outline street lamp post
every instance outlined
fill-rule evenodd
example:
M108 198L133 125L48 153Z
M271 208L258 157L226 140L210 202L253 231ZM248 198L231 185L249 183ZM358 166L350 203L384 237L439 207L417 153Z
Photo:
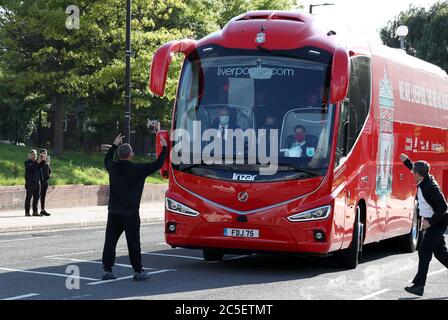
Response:
M333 3L324 3L322 4L310 4L309 7L309 12L311 15L313 11L313 7L324 6L330 6L335 4Z
M400 43L400 48L404 50L405 50L405 44L404 42L405 38L408 34L408 30L407 26L402 25L398 27L396 31L396 35L399 37Z
M127 0L126 9L126 43L125 60L126 64L125 75L125 131L124 133L126 142L130 143L131 125L131 85L130 81L131 73L131 67L130 63L131 53L131 4L132 0Z

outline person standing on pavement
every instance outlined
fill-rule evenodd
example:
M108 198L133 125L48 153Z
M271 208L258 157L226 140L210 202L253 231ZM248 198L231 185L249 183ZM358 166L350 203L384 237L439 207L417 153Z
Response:
M31 199L32 199L33 216L41 216L38 212L38 204L40 193L40 183L41 177L40 164L41 160L37 158L37 151L33 149L29 151L28 158L24 163L25 169L25 187L26 191L25 208L25 216L30 217L30 213Z
M40 164L39 164L41 172L41 182L40 180L41 187L40 196L41 210L40 214L43 216L50 216L51 214L45 211L45 203L47 190L49 185L49 180L52 172L51 169L48 157L47 150L45 149L41 149L40 152Z
M123 231L125 232L130 260L134 271L133 280L138 281L149 279L149 276L143 272L141 261L140 230L140 221L139 210L142 193L146 177L152 174L161 168L167 155L167 143L162 137L161 142L163 147L162 152L155 162L140 164L131 162L134 155L131 145L122 142L124 137L120 134L116 138L112 146L105 156L105 167L109 173L110 189L108 208L108 217L105 240L102 259L103 267L103 280L108 280L116 278L112 271L116 255L116 245ZM112 160L116 151L119 161Z
M419 296L423 295L430 262L433 254L444 266L448 268L448 253L444 238L444 234L448 225L447 203L445 198L433 176L429 174L430 166L427 162L423 161L412 162L407 155L401 153L400 159L413 173L418 184L417 191L417 197L419 214L422 218L422 228L424 232L422 241L418 250L419 261L417 273L413 280L413 286L404 288L408 292Z

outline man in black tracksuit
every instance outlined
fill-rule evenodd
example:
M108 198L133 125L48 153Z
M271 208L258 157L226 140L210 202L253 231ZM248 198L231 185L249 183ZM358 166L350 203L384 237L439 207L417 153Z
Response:
M45 149L41 149L40 152L40 159L41 161L39 165L40 165L41 175L41 189L40 194L41 210L40 214L43 216L50 216L50 212L49 214L45 209L45 205L46 195L48 188L49 184L49 180L52 173L50 163L49 165L47 150Z
M448 268L448 253L444 238L444 234L448 225L447 203L445 198L433 176L429 174L430 167L428 163L424 161L418 161L414 163L403 153L400 157L401 161L412 171L418 183L417 198L419 209L419 215L422 216L422 227L425 231L418 251L419 259L418 271L412 282L413 286L404 288L408 292L421 296L423 295L430 262L433 254L444 266Z
M103 280L115 279L112 269L115 259L117 243L123 231L125 231L128 248L130 261L134 270L133 280L138 281L145 280L150 277L143 272L141 261L140 232L140 221L139 210L142 193L146 177L159 170L164 162L167 152L167 144L165 140L161 139L163 148L161 154L155 162L143 164L132 163L133 153L130 144L122 144L123 136L119 135L115 140L114 143L105 156L105 166L109 173L110 189L106 235L102 261L104 271L103 276ZM113 156L117 150L118 161L113 161Z
M32 205L33 211L33 216L40 216L38 212L38 204L40 193L40 183L41 177L40 164L41 160L37 158L37 154L36 150L30 150L28 156L28 160L24 161L25 171L25 187L26 191L25 208L25 216L30 216L30 211L31 199L33 199Z

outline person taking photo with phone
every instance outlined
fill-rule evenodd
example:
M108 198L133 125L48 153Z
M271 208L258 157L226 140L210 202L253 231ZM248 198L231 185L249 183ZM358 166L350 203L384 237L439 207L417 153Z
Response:
M131 145L127 143L122 144L124 136L120 134L116 138L113 144L105 156L105 166L109 174L110 190L108 209L108 216L105 240L102 259L103 267L103 280L117 279L112 271L115 260L117 243L124 230L128 247L130 261L134 271L133 278L134 281L140 281L149 279L149 275L144 273L141 261L140 228L140 221L139 208L146 177L152 174L161 168L167 155L167 142L161 137L162 151L156 161L151 163L136 163L132 162L134 154ZM116 152L119 160L114 161L113 157Z

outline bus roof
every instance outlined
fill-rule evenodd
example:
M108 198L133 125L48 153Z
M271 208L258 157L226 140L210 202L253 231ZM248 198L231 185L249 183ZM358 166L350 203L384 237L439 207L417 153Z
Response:
M381 44L371 44L361 38L351 35L341 36L331 32L330 28L319 24L318 20L308 14L296 11L286 11L260 10L258 11L249 11L230 20L223 29L209 35L198 41L197 46L205 46L212 43L230 48L253 49L260 45L268 49L293 49L306 46L314 46L333 53L337 46L342 45L352 54L363 54L381 56L394 63L408 66L444 79L448 79L447 73L438 66L412 56L400 49L391 48ZM265 43L257 43L256 38L259 33L265 33Z
M441 78L448 80L448 76L446 72L438 66L431 63L407 54L404 50L395 48L388 47L384 45L376 45L370 47L373 55L381 56L392 62L396 64L404 65L423 72L428 73Z

